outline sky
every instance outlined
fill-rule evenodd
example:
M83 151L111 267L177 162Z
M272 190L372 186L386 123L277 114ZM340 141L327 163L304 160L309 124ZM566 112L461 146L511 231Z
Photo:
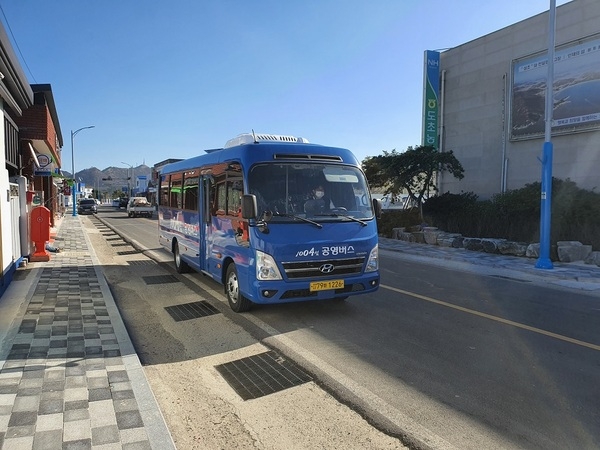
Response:
M0 0L0 18L30 84L51 84L63 140L62 169L71 172L73 152L76 172L89 168L150 166L170 158L190 158L206 150L223 147L226 141L242 133L269 133L304 137L313 143L349 148L359 160L395 149L399 151L421 144L423 73L423 51L455 47L550 9L550 0L231 0L50 0ZM76 134L72 153L71 132L90 125ZM556 0L557 7L568 2Z

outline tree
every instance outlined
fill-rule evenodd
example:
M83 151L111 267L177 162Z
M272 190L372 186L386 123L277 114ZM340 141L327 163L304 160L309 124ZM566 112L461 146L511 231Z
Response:
M452 151L440 152L430 146L417 146L416 148L410 147L404 152L400 153L394 149L390 152L384 151L382 155L367 158L362 161L362 167L371 186L385 189L385 193L396 196L404 192L408 193L409 198L412 203L418 206L421 220L423 220L422 204L426 194L437 191L435 173L448 172L458 179L464 178L464 170L461 164L456 158Z

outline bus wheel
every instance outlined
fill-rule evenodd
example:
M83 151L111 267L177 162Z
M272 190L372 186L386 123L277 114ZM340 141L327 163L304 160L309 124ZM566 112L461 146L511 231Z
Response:
M225 292L231 309L236 312L244 312L249 310L252 304L253 303L242 295L239 290L239 281L235 264L231 263L227 268L225 284Z
M173 251L174 257L174 261L175 267L177 272L181 274L186 273L189 271L189 267L187 263L182 260L181 257L178 244L179 243L175 242Z

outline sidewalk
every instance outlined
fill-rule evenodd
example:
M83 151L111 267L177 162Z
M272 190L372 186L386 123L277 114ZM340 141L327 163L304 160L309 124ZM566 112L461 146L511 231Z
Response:
M50 262L32 263L26 270L19 270L0 301L0 449L175 449L173 442L100 268L97 258L78 217L67 215L58 224L55 245L61 249L60 253L52 253Z
M456 268L460 267L467 270L507 276L514 278L533 281L586 291L594 291L600 294L600 267L579 262L569 263L553 262L553 269L539 269L535 267L537 260L532 258L487 253L468 250L460 248L451 248L434 245L415 243L393 239L379 237L379 249L401 253L407 259L421 260L426 259L433 264Z

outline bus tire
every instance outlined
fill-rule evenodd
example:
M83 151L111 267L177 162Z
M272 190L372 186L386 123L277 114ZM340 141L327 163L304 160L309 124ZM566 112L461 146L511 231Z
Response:
M235 312L243 312L247 311L251 308L252 302L242 295L239 289L239 281L237 271L235 264L231 263L227 269L224 289L231 309Z
M189 268L188 264L184 261L182 260L178 244L176 241L173 248L174 262L177 273L181 274L189 272Z

